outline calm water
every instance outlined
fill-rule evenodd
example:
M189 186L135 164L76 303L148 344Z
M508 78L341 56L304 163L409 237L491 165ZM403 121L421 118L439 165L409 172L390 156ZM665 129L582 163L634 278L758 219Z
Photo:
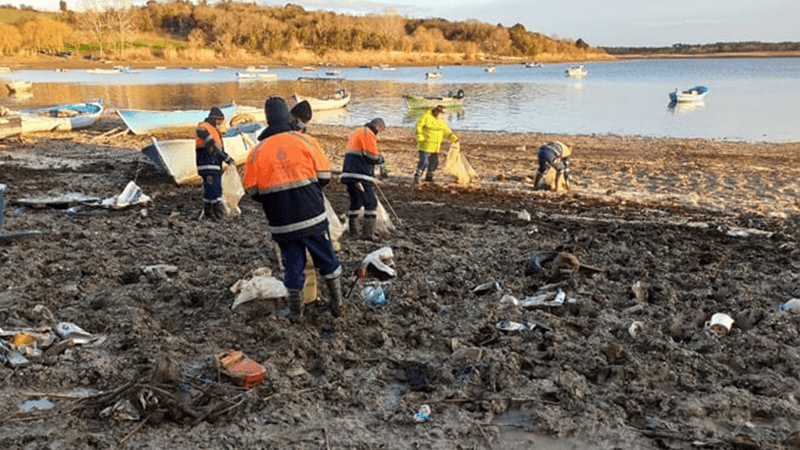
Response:
M218 68L209 74L192 69L142 70L137 73L91 74L79 69L64 73L47 70L0 73L0 79L22 79L34 82L32 96L0 96L0 105L15 109L38 107L102 97L108 108L135 109L206 109L213 105L235 101L239 104L261 107L266 97L273 95L288 98L294 92L314 96L326 96L342 85L352 92L352 100L345 110L315 113L312 123L358 126L376 116L383 117L390 126L413 126L415 118L409 115L402 94L441 95L463 89L466 93L462 111L449 115L448 120L453 129L580 134L612 134L779 142L800 141L800 58L728 58L708 59L649 60L586 63L589 75L582 79L566 78L563 71L570 64L552 64L539 68L527 68L522 64L497 66L495 73L487 73L482 66L458 66L397 68L393 70L341 69L342 81L299 82L298 77L325 77L325 70L305 74L301 69L270 68L279 77L277 82L237 81L236 74L244 68ZM703 103L670 107L668 93L676 88L687 89L700 83L711 89ZM442 79L427 81L424 75L427 71L441 71Z

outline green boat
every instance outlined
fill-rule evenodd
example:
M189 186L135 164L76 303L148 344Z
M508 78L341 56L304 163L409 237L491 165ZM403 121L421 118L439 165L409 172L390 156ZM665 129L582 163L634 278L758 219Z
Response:
M465 96L463 89L459 89L456 94L450 93L446 96L438 97L428 97L408 95L403 96L410 110L411 109L431 109L438 105L442 105L448 108L459 108Z

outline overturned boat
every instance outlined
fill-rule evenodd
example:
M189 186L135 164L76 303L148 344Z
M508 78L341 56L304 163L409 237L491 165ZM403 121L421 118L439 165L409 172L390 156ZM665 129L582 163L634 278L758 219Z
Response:
M155 130L170 128L190 127L195 126L207 117L210 109L200 110L180 110L168 111L148 110L118 109L116 112L133 134L146 134ZM230 104L220 108L227 119L234 116L236 112L236 104Z

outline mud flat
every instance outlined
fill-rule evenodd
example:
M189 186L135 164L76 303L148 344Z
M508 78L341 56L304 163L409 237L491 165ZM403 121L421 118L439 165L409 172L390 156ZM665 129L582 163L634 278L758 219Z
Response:
M304 322L292 325L270 301L252 301L231 312L233 284L263 266L281 277L260 205L244 198L241 217L216 223L200 222L201 187L173 185L138 150L149 142L148 137L101 138L122 123L109 116L92 129L73 133L46 133L0 143L0 183L7 183L3 233L38 230L41 237L0 244L0 329L13 330L70 321L105 341L50 349L23 368L0 364L0 445L4 448L133 448L454 449L527 447L620 449L691 448L797 448L800 444L800 315L779 310L779 304L800 295L800 202L800 145L608 136L576 136L459 132L463 148L481 178L466 188L440 174L436 185L409 185L415 158L411 129L389 128L380 138L392 175L380 185L382 199L402 220L403 227L380 243L342 239L340 252L348 291L363 256L385 245L392 247L397 276L386 285L387 303L377 308L359 300L357 285L342 318L332 318L323 299L309 306ZM572 192L533 191L538 146L555 138L575 146ZM122 209L19 206L18 199L77 193L104 199L118 194L133 180L154 202ZM239 387L215 368L214 355L235 348L268 368L264 383L250 390ZM349 128L311 126L336 167L340 167ZM546 262L537 274L527 269L535 252L568 252L585 268ZM723 312L735 319L731 332L719 337L704 325L713 314ZM347 194L337 179L325 192L341 215L348 207ZM548 303L559 289L566 295L563 304L514 305L514 301L550 293ZM516 332L497 329L504 320L532 326ZM413 420L423 403L431 407L429 420ZM45 399L52 403L42 410L25 402ZM54 316L50 322L36 305L44 305Z

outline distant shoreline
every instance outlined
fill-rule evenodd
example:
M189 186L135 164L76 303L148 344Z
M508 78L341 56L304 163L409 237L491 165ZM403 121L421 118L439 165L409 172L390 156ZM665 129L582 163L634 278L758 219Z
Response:
M278 61L266 58L254 60L230 59L221 58L212 60L194 61L190 60L170 61L155 59L146 61L132 60L115 60L108 62L86 60L78 56L67 58L45 55L34 55L29 57L8 57L3 59L2 67L9 67L13 70L53 70L57 69L80 70L96 68L106 68L116 65L130 66L138 69L159 67L174 68L190 67L197 68L211 68L223 66L232 67L246 67L252 65L265 65L276 68L301 67L310 63ZM520 58L487 58L482 61L465 61L393 62L388 65L396 67L412 67L446 65L480 66L485 65L513 65L536 61L546 64L567 63L581 63L601 61L614 61L644 59L686 59L709 58L773 58L800 57L800 50L789 52L742 52L698 54L642 54L595 56L590 59L577 60L569 59L555 59L548 57L526 59ZM341 64L336 67L349 68L358 67L362 65L377 65L376 61L364 61L363 64Z

